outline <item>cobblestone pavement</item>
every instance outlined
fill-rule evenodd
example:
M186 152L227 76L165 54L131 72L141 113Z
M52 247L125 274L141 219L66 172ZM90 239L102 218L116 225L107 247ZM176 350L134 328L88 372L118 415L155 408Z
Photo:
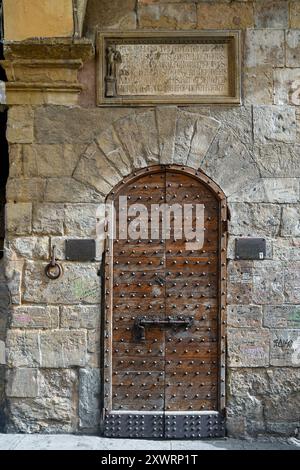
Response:
M300 441L295 439L284 440L278 439L273 439L268 441L262 440L249 440L226 439L205 441L157 441L141 440L107 439L99 437L91 436L59 435L28 435L0 434L0 450L130 450L151 450L155 451L166 450L247 450L300 450Z

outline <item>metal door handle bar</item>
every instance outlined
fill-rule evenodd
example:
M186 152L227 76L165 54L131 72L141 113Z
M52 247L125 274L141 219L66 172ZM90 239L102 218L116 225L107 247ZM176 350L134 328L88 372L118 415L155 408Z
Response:
M136 338L140 340L145 340L145 327L157 326L176 327L189 327L193 324L194 317L190 317L186 318L182 317L176 319L169 317L166 319L161 319L157 318L152 319L148 319L145 317L138 317L135 322L135 328Z

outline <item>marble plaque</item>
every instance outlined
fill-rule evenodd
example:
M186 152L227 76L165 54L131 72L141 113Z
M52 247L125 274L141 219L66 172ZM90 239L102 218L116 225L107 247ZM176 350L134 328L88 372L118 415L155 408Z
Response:
M124 33L114 37L113 33L99 34L99 69L98 92L99 104L141 104L164 103L240 103L239 34L235 32L218 34L214 33L181 35L182 33L170 33L162 38L161 33Z

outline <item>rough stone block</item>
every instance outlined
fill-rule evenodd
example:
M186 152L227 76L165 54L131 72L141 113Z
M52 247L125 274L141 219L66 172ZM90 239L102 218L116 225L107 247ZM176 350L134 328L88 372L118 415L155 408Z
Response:
M300 330L288 329L280 329L278 330L274 330L271 332L270 353L270 361L271 365L276 366L285 366L300 367Z
M242 436L246 435L246 417L236 416L232 415L227 416L226 425L227 433L228 437L236 438L240 438L240 436Z
M289 6L287 1L269 0L259 0L254 2L254 11L255 27L260 28L288 28L289 22Z
M127 108L114 109L110 108L106 108L88 109L76 107L50 106L42 106L35 109L35 133L36 143L45 144L69 144L73 145L80 144L89 144L112 124L116 120L129 114L135 111Z
M196 113L179 112L178 114L176 126L175 151L174 149L174 163L179 164L186 164L190 149L190 147L196 127L197 117L198 117Z
M254 147L254 153L257 164L262 177L299 177L300 175L299 157L300 147L299 145L291 145L278 143L276 144L260 145Z
M74 178L69 178L65 177L59 178L49 178L47 181L44 200L47 202L53 202L58 203L62 202L67 203L92 203L103 202L103 196L95 189L88 186L80 181L76 181L77 177L75 175ZM102 175L97 174L96 173L95 180L97 176L98 182Z
M87 329L95 329L99 328L100 324L101 309L99 305L93 306L87 306L82 305L78 306L71 306L63 307L61 313L61 324L62 328L78 329L82 328Z
M284 206L282 210L282 219L280 235L284 237L296 237L300 236L300 208L297 206Z
M141 4L138 8L138 24L140 28L163 29L194 29L197 25L197 19L196 4L180 4L174 5L170 3L168 4Z
M300 28L300 4L298 0L296 0L290 2L290 24L291 28Z
M6 393L8 397L29 398L33 398L38 396L38 386L37 379L38 369L26 369L20 368L18 369L8 369L7 374L7 380Z
M32 143L34 138L33 123L34 117L34 113L33 108L25 106L14 106L9 109L8 116L8 120L7 131L6 136L9 143Z
M41 332L39 336L40 346L40 366L46 368L66 368L75 366L84 367L87 359L86 355L87 349L87 339L85 330L56 330L58 331Z
M254 202L277 203L295 203L299 201L299 179L293 178L262 178L255 182L251 182L248 187L245 187L236 193L232 194L228 199L229 202Z
M25 237L21 238L13 238L9 239L6 243L5 250L6 257L9 259L15 259L21 258L47 260L49 259L49 239L46 237Z
M5 222L7 232L16 235L23 235L30 234L32 229L32 203L16 203L18 204L11 203L7 203L6 206L6 224Z
M78 375L76 370L68 369L39 369L38 379L39 393L40 396L49 398L58 397L63 397L71 399L74 398L74 393L76 393L78 385Z
M173 106L160 106L156 108L156 115L158 131L159 146L160 156L160 160L161 164L169 164L173 163L174 150L176 130L177 107Z
M0 344L0 365L5 365L6 363L5 346L4 340L3 342L1 339Z
M257 180L260 176L258 167L247 147L238 140L234 132L225 126L218 133L208 151L201 165L201 169L221 187L227 196L239 190L252 181Z
M229 384L229 394L247 399L249 395L253 396L282 396L282 397L294 394L299 388L299 384L300 370L293 368L274 368L267 369L233 369L230 371Z
M71 176L76 166L80 155L84 150L84 146L80 145L74 146L70 145L46 145L23 145L23 155L24 175L27 177L52 177Z
M240 29L251 28L254 24L252 4L237 2L228 3L222 2L209 3L205 2L199 2L197 8L198 23L197 25L198 29Z
M284 270L284 280L285 298L287 303L296 304L300 304L300 263L296 261L292 263L288 263Z
M10 144L9 147L9 177L12 178L17 178L22 176L23 174L23 162L22 164L23 158L23 148L21 144Z
M63 204L35 204L33 208L33 232L38 234L57 235L62 235L64 232L64 219L65 213Z
M5 273L7 284L6 284L8 289L10 302L13 305L19 305L21 302L21 291L23 271L24 261L14 261L10 260L5 267Z
M262 310L261 306L251 305L232 305L228 306L227 315L227 322L229 327L248 328L259 328L262 324Z
M99 341L100 337L100 333L99 329L97 330L93 329L88 331L88 340L87 349L89 353L91 353L100 352Z
M263 326L273 329L274 328L300 328L300 305L284 305L278 306L274 305L268 306L270 305L264 307L263 320Z
M224 130L230 129L235 137L244 144L253 144L252 125L252 107L250 106L232 107L232 108L213 106L210 110L210 116L217 120L226 129Z
M96 217L98 205L96 204L77 204L75 205L65 205L65 234L69 236L75 236L95 238L96 234L96 229L97 217Z
M287 68L281 69L279 68L274 70L274 103L277 105L291 105L300 106L300 68Z
M255 106L253 110L254 137L255 141L264 144L275 142L292 143L296 143L296 116L294 107L284 106Z
M29 178L25 179L19 178L12 178L8 180L6 191L7 199L10 203L12 201L23 202L42 201L44 197L45 190L46 184L46 180L39 178Z
M80 420L79 425L81 429L85 429L94 430L98 429L100 420L100 405L99 401L100 393L100 369L81 369L79 372L79 418Z
M247 105L251 104L258 105L273 105L273 70L271 66L258 66L256 67L244 68L243 81L243 87L244 103Z
M30 38L43 37L71 37L73 33L73 12L71 0L52 0L50 3L46 0L35 0L27 1L25 5L23 0L13 0L15 2L5 1L5 36L6 40L22 41Z
M11 315L11 327L21 329L26 328L35 329L41 329L45 328L54 329L59 328L59 308L51 306L21 306L12 310Z
M98 192L99 196L103 201L105 195L109 194L113 187L113 185L104 179L102 174L99 172L98 167L97 160L98 159L84 155L81 158L79 163L74 174L74 178L80 182L88 185L93 187ZM96 202L94 198L92 202ZM87 203L87 197L85 201Z
M101 0L101 3L97 0L89 0L87 8L85 23L87 24L88 29L87 34L93 38L96 29L105 29L122 31L125 30L136 30L136 0L116 0L112 2L109 0Z
M39 337L38 332L12 330L8 330L6 343L7 355L7 363L8 367L16 368L23 367L27 368L36 367L40 366L40 352Z
M255 262L255 267L253 271L253 301L257 304L268 304L272 303L277 304L281 304L285 301L284 290L284 272L282 262L264 261L263 263L259 262Z
M296 30L288 30L286 33L286 66L289 67L300 67L300 29Z
M228 401L228 413L230 417L247 416L247 433L252 435L270 432L282 435L294 434L297 425L295 424L299 418L299 369L285 368L273 368L271 369L246 369L231 371L229 384L231 396ZM264 410L264 420L259 416L259 412L255 417L255 409L251 410L251 403ZM262 425L261 421L265 421L265 429Z
M10 399L9 404L11 412L10 421L7 427L7 431L11 433L53 433L51 434L71 433L76 430L73 424L75 417L75 410L72 402L69 398L55 397L46 398L40 397L28 399ZM28 418L30 415L30 421Z
M281 67L285 65L284 60L284 30L258 29L249 29L246 31L245 50L245 67L253 67L270 65L272 66Z
M115 122L114 127L119 139L121 142L125 152L132 158L134 168L140 168L158 162L159 151L158 132L156 123L156 119L154 111L149 111L146 113L137 113L126 117Z
M241 261L237 262L231 261L228 265L228 304L252 304L253 277L253 263L248 261Z
M295 421L266 421L266 432L274 436L286 437L290 438L298 435L299 423L299 419ZM295 408L295 403L293 403L292 407ZM277 405L276 404L275 409L277 408L278 409Z
M23 300L30 303L62 304L66 305L71 304L96 304L100 303L101 295L100 281L97 274L98 264L74 263L65 263L63 267L63 276L57 280L51 280L46 277L45 272L46 263L35 262L27 262L25 267L23 287Z
M93 187L98 191L105 195L120 181L121 177L120 175L107 159L103 153L95 143L92 143L85 151L81 157L74 173L74 176L77 180L87 184Z
M269 393L269 384L268 377L266 373L265 369L246 369L231 369L229 373L228 382L228 388L230 395L237 397L257 396L262 395Z
M199 168L212 142L216 135L220 125L218 121L206 116L200 116L198 114L181 111L178 115L176 128L176 132L174 156L174 163L183 164L191 167L197 169Z
M228 328L228 347L229 367L263 367L269 365L269 333L267 330L259 329L248 329L244 330L239 328Z
M263 412L263 401L261 397L257 397L249 394L246 400L244 397L239 397L231 396L228 401L226 409L226 413L229 419L234 416L236 420L239 417L246 417L245 427L245 434L255 435L264 433ZM249 433L249 428L252 428L250 432Z
M102 133L97 140L97 143L102 152L103 152L111 164L115 166L122 175L125 176L132 172L132 162L131 160L122 147L121 143L119 140L113 127L111 126L108 130Z
M135 115L137 125L140 135L140 140L143 141L145 152L145 156L147 160L148 164L154 164L159 163L159 156L160 158L159 149L158 132L156 119L156 115L155 110L151 110L146 112L140 112Z
M191 142L190 150L187 157L186 165L195 169L199 169L200 165L204 158L217 133L220 126L220 122L208 117L202 116L197 119L195 126L195 131L193 136Z
M300 238L293 238L295 239L290 238L286 239L278 238L273 242L273 249L274 259L286 261L300 261Z
M297 144L300 144L300 109L297 105L296 110L296 118L297 134Z
M102 179L103 178L112 186L117 184L120 180L120 174L117 172L115 167L110 164L109 160L107 160L103 152L99 148L96 143L92 143L85 151L82 157L79 161L78 165L74 174L78 177L79 175L83 176L82 181L84 182L91 183L91 185L97 187L97 186L93 184L94 180L89 181L89 178L84 178L84 171L79 171L85 168L80 166L82 159L87 159L88 163L92 168L95 172L95 176ZM90 173L86 167L87 175L88 177Z
M229 232L232 234L242 236L250 236L254 237L265 236L273 237L277 235L280 227L281 209L279 205L271 204L259 204L237 203L230 203L231 219L229 226Z
M101 367L100 359L101 355L101 334L99 328L95 330L88 330L87 333L88 342L87 343L88 358L87 362L87 366L93 368L97 368Z

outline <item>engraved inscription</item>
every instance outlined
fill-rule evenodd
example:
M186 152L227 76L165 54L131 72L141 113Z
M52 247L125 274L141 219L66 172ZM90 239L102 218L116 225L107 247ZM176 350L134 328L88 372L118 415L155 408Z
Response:
M241 104L241 62L240 33L236 31L215 31L172 31L168 32L154 31L140 31L118 33L110 32L99 32L97 38L98 62L98 77L97 98L99 106L126 106L127 104L141 106L157 104L187 104L206 103Z
M229 96L229 59L228 44L208 44L195 43L191 44L120 44L115 47L120 56L121 62L117 71L117 96L128 96L132 95L141 96L166 95L188 95L203 96L207 95L222 96Z

